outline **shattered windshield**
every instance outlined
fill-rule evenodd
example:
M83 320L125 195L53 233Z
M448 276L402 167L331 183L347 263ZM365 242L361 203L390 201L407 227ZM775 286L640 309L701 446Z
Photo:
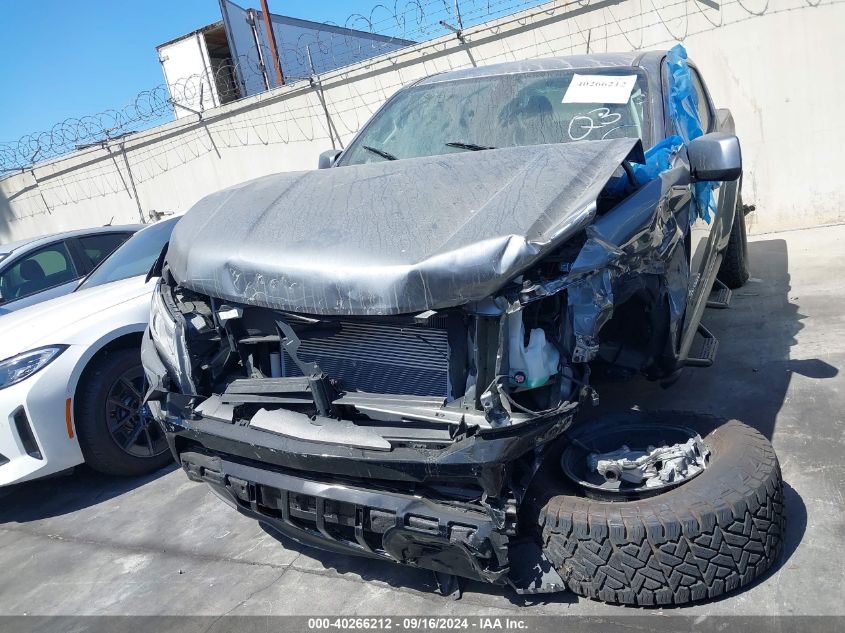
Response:
M505 147L619 138L644 138L646 126L646 77L630 67L609 69L565 70L510 74L440 82L412 87L397 94L372 120L343 155L338 164L346 165Z

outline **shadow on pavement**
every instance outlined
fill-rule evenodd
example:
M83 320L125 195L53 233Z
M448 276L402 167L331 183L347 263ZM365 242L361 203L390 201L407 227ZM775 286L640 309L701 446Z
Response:
M781 559L765 577L784 566L794 554L802 540L807 526L808 518L807 509L802 498L792 486L784 481L784 501L787 511L787 521L784 547Z
M91 507L144 485L177 469L176 464L171 464L153 473L139 477L119 477L106 475L96 472L85 466L79 466L70 474L62 474L39 480L18 484L0 490L0 525L8 523L24 523L68 514L86 508Z

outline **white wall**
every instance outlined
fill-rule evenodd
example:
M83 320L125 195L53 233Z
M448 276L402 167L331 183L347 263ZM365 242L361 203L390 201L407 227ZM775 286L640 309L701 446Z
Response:
M500 61L586 52L588 44L591 52L663 48L682 40L703 73L718 107L732 108L745 157L744 199L758 206L750 225L757 232L845 221L845 180L838 175L845 138L840 41L845 33L845 0L573 0L554 2L466 31L467 46L450 35L323 76L324 96L333 124L331 136L318 92L305 83L291 85L206 112L200 121L195 115L133 136L124 143L77 153L0 181L0 241L74 227L138 220L152 212L182 212L208 192L272 172L314 168L319 152L340 141L346 143L379 105L401 85L434 72Z

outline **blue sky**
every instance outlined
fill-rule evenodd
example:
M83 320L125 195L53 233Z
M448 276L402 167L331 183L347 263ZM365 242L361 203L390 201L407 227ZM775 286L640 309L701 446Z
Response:
M46 131L61 120L124 106L138 92L162 84L163 78L155 49L157 45L220 19L218 0L3 0L0 10L0 57L4 85L0 92L0 142L14 141L25 134ZM267 0L272 12L308 19L343 23L351 12L369 13L376 0ZM260 0L244 0L240 5L260 7Z

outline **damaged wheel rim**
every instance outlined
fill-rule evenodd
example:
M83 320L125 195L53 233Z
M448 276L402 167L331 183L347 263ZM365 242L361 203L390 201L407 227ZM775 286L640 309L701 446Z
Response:
M695 431L685 426L640 424L632 425L618 425L597 420L584 432L573 438L561 455L561 467L566 476L581 487L586 496L604 500L628 500L653 496L687 483L706 469L711 457L711 451Z

